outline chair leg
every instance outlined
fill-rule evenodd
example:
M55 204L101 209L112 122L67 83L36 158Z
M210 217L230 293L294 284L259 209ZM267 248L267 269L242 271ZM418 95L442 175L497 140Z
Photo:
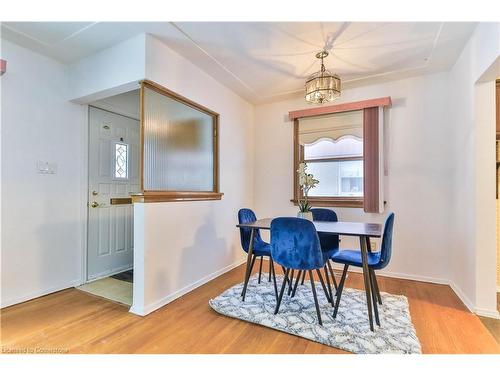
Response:
M292 289L293 280L294 276L294 271L296 270L292 269L291 273L289 286L287 294L290 295L291 295Z
M299 270L296 279L295 284L293 288L293 290L291 296L293 298L295 296L298 284L299 283L302 272L306 272L302 270Z
M261 255L260 260L259 275L258 280L258 284L262 283L261 282L262 268L263 262L263 258Z
M270 256L269 259L269 277L268 282L271 282L272 270L272 260Z
M302 275L301 285L304 285L305 278L306 274L305 270Z
M318 320L319 325L322 325L322 321L321 316L319 305L317 297L316 290L314 283L312 272L313 271L309 270L309 274L312 290L315 304Z
M249 280L252 273L253 268L255 263L256 257L254 254L252 257L252 259L250 267L249 276L248 278ZM243 297L243 294L245 290L244 288L241 294Z
M328 260L327 263L327 265L331 275L332 275L332 278L335 289L337 292L338 286L336 280L331 264L330 260Z
M373 305L374 312L376 324L379 326L380 326L379 314L378 309L377 299L376 294L374 290L374 274L372 270L370 270L369 275L371 286L372 293L371 294Z
M277 287L276 276L275 272L274 263L272 259L273 258L270 258L270 262L272 274L273 275L274 287L276 299L278 299L278 291Z
M334 304L333 295L330 282L329 274L327 266L325 264L324 269L324 270L326 278L326 282L329 294L331 298L330 297L330 301L331 303L333 308Z
M342 275L337 291L337 296L334 309L333 317L334 319L336 318L342 293L349 265L345 264L344 267Z
M278 298L276 307L274 312L275 316L279 311L280 306L284 292L286 285L286 284L288 280L288 276L290 269L285 270L285 274L283 282Z
M328 302L331 302L331 298L328 292L324 282L323 278L319 269L316 269L316 272L318 276L322 287Z
M372 268L371 272L373 275L373 281L374 289L376 293L378 302L381 306L382 305L382 301L378 285L375 272Z

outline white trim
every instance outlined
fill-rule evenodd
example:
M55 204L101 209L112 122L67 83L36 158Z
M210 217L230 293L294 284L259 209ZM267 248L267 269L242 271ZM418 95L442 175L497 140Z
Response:
M0 307L3 308L21 303L40 297L66 289L74 287L81 285L81 279L75 279L77 280L70 281L65 283L59 284L50 288L40 291L29 293L21 297L16 297L6 301L2 301Z
M449 285L451 288L459 298L464 304L470 312L475 312L475 309L473 304L472 303L461 289L453 282L449 282Z
M483 309L476 308L478 309L475 309L475 313L479 316L500 320L500 315L499 311L495 310Z
M84 104L84 122L82 128L82 133L81 137L82 143L82 161L81 184L81 215L82 229L81 252L81 281L80 286L88 282L87 277L87 257L88 235L88 190L89 186L88 181L89 164L88 166L89 154L89 133L90 129L89 124L89 106Z
M388 277L403 279L407 280L423 282L446 285L450 285L449 280L445 279L425 276L411 275L412 274L401 273L386 271L376 271L376 274L381 276ZM362 268L353 267L349 269L349 272L362 273ZM333 265L334 270L342 270L344 266L339 266L335 264Z
M227 272L245 263L246 261L246 257L239 260L234 263L206 276L199 280L167 296L147 305L142 308L137 306L131 306L129 312L137 315L144 316L160 308L178 298L184 295L206 283Z

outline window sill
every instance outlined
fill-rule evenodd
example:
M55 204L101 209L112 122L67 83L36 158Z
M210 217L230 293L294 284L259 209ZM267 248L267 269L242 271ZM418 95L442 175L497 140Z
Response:
M166 191L145 191L147 192L132 195L132 199L133 203L150 203L167 202L190 201L200 201L217 200L221 200L223 193L213 192L202 192Z
M344 207L359 208L363 208L364 205L363 198L357 197L323 197L319 198L308 198L308 202L314 207ZM290 201L294 203L295 206L298 206L298 199L291 199Z

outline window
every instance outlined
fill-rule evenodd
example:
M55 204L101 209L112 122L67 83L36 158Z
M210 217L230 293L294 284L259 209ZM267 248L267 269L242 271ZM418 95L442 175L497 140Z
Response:
M302 196L296 171L300 163L305 162L308 166L308 172L313 174L320 184L309 191L309 201L314 206L363 207L365 212L383 212L385 203L383 194L384 158L383 149L384 109L392 104L390 96L348 103L317 107L289 112L289 117L294 123L294 174L293 201L296 205Z
M308 172L313 174L320 182L316 187L310 190L309 195L312 197L363 197L363 144L362 139L351 135L341 136L338 140L327 138L323 138L311 144L304 144L304 160L308 166Z
M124 179L128 179L128 145L123 143L115 143L115 178Z
M149 81L143 81L141 87L141 126L143 147L142 168L142 193L140 198L134 201L147 202L189 200L206 200L221 199L222 193L219 192L218 159L218 127L219 115L214 112Z
M313 205L342 205L358 207L363 206L364 174L363 151L363 110L358 110L311 117L296 121L296 146L297 163L307 162L308 173L312 173L320 182L317 186L309 191L309 199ZM301 198L302 191L298 188L295 199Z

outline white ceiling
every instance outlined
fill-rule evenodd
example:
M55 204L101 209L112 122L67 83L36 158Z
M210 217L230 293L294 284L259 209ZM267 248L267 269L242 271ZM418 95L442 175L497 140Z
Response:
M341 76L344 87L440 71L448 69L453 65L475 27L476 23L439 23L425 22L379 23L340 22L324 23L319 22L273 23L183 22L178 23L164 22L11 22L2 24L2 37L65 63L70 63L143 32L153 34L173 49L243 97L255 103L264 102L301 94L305 78L320 68L314 54L324 48L330 51L330 55L325 61L326 68Z

